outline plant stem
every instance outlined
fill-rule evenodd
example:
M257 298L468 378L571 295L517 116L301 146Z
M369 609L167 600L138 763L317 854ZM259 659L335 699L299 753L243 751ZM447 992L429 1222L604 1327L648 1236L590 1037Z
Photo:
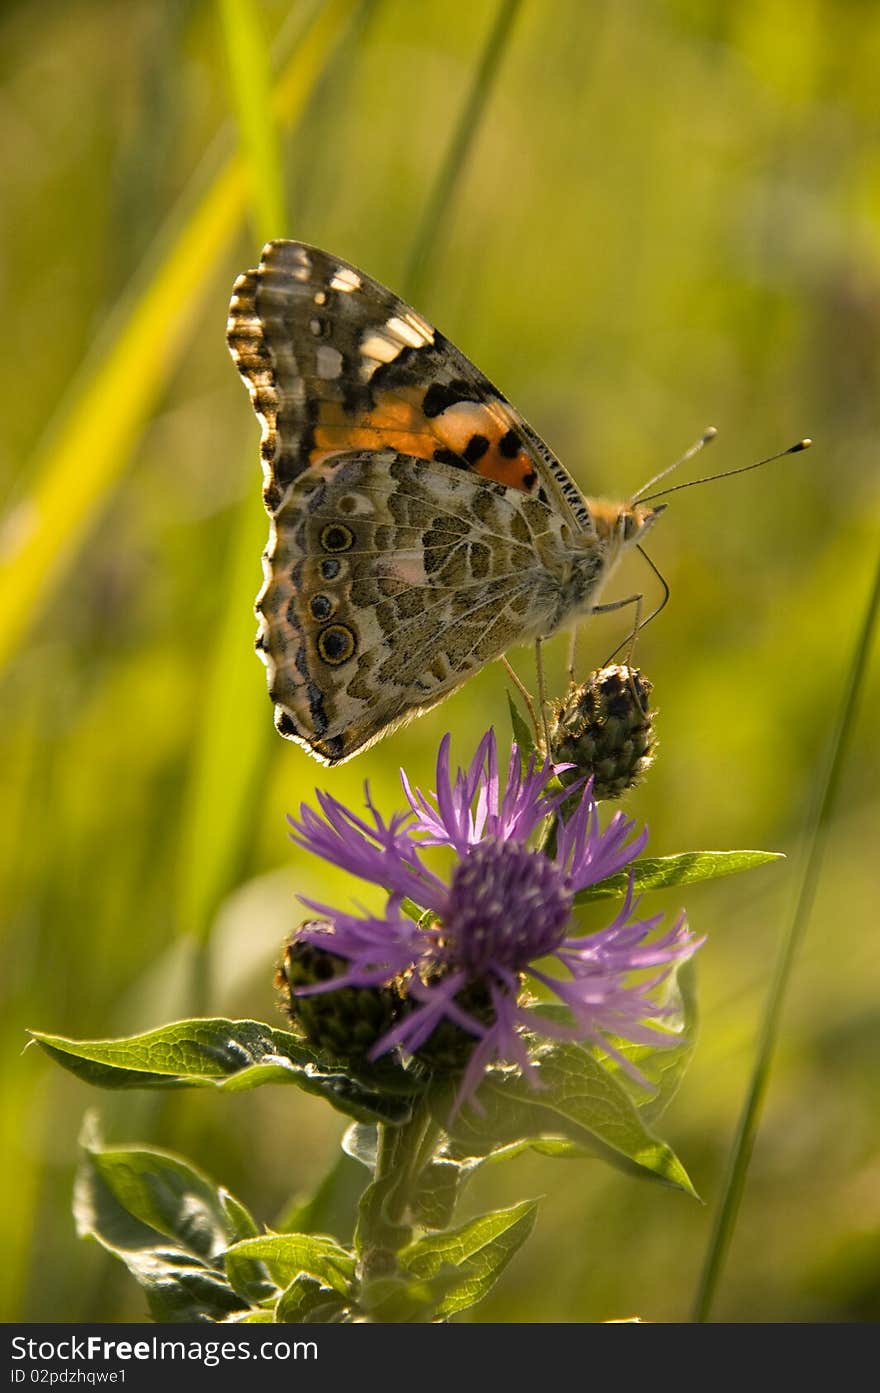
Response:
M412 303L418 303L422 298L426 282L428 266L449 216L458 182L481 123L521 0L501 0L497 14L455 131L419 224L403 283L404 292Z
M817 782L812 813L809 821L800 887L794 901L790 922L782 941L765 1010L754 1067L727 1166L720 1203L703 1266L692 1317L695 1322L707 1322L738 1215L770 1073L785 996L796 952L810 918L830 830L832 811L855 721L855 716L865 680L880 601L880 559L879 555L873 585L848 671L844 696L822 775Z
M411 1120L403 1126L379 1125L375 1176L361 1199L355 1246L360 1255L359 1274L361 1282L391 1275L396 1269L396 1255L411 1239L410 1217L418 1179L433 1153L438 1131L424 1100L415 1105Z

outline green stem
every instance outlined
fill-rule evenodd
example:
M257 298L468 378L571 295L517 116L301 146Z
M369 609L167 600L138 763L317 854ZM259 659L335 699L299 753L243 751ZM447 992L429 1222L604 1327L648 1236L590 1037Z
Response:
M410 1217L418 1181L424 1167L430 1161L436 1142L437 1130L424 1100L417 1105L409 1122L403 1126L379 1125L376 1165L373 1181L362 1196L354 1246L359 1254L359 1274L361 1282L392 1275L397 1269L396 1254L411 1241Z
M880 606L880 560L879 556L874 582L848 672L845 694L821 778L817 781L813 811L809 819L804 866L788 929L782 941L766 1006L752 1075L728 1162L721 1199L703 1267L693 1310L694 1321L707 1321L737 1219L768 1082L786 992L796 952L810 918L830 830L832 812L855 721L856 709L864 686L873 635Z
M424 295L428 266L449 216L462 171L481 123L521 0L501 0L494 24L486 44L466 102L422 216L412 249L406 274L403 282L404 292L412 303L418 303Z

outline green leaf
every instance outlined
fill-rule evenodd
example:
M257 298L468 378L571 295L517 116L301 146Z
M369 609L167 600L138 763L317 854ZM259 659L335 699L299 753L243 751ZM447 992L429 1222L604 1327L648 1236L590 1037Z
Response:
M444 1229L450 1222L460 1193L462 1181L466 1174L466 1168L453 1159L440 1158L434 1160L421 1172L413 1202L413 1216L420 1226L430 1230Z
M144 1290L152 1316L159 1321L182 1322L223 1319L248 1303L231 1288L223 1269L223 1253L233 1229L221 1190L203 1174L177 1156L153 1149L102 1148L92 1141L84 1147L85 1154L77 1174L74 1196L74 1212L79 1236L92 1238L124 1263Z
M657 858L641 858L633 862L628 870L609 877L579 892L573 901L577 905L604 898L623 898L627 893L632 875L635 892L641 892L687 885L730 875L784 858L782 853L750 850L681 853Z
M308 1275L300 1275L281 1293L274 1310L274 1320L279 1323L337 1323L349 1308L349 1304L340 1294Z
M697 964L693 958L675 965L667 980L661 1003L669 1013L661 1024L655 1023L654 1028L665 1037L665 1043L639 1044L617 1037L609 1037L609 1044L616 1053L610 1053L597 1045L585 1043L581 1045L603 1069L614 1076L626 1091L646 1122L654 1122L667 1107L678 1088L695 1048L698 1025L698 1006L696 990ZM543 1003L533 1009L536 1016L567 1023L571 1019L565 1007L555 1003ZM623 1066L619 1055L635 1066L650 1086L650 1090L633 1078Z
M513 734L523 762L527 762L529 755L536 752L535 740L531 729L523 717L509 690L506 692Z
M398 1123L409 1117L411 1103L384 1083L381 1092L329 1065L297 1036L256 1021L217 1019L183 1020L140 1035L121 1039L78 1041L31 1030L32 1038L57 1062L88 1083L105 1088L148 1088L213 1087L236 1092L270 1083L293 1084L307 1092L320 1095L338 1109L359 1120ZM402 1072L396 1078L395 1089L409 1087Z
M440 1302L458 1278L455 1272L444 1269L431 1282L397 1274L372 1279L363 1286L359 1296L359 1307L373 1322L388 1323L424 1323L431 1320Z
M517 1143L537 1143L556 1138L575 1143L585 1154L598 1156L633 1174L656 1179L695 1196L688 1174L670 1147L652 1135L624 1086L583 1046L572 1043L556 1043L540 1048L533 1057L539 1087L523 1078L517 1071L492 1071L477 1095L486 1112L481 1116L472 1108L460 1113L448 1127L450 1156L461 1159L474 1155L488 1157Z
M355 1272L354 1259L346 1249L327 1236L296 1234L272 1234L244 1240L230 1247L226 1254L226 1269L231 1283L237 1287L243 1271L246 1281L251 1262L263 1264L275 1286L283 1290L302 1275L308 1275L347 1298Z
M107 1149L90 1152L91 1163L97 1175L125 1212L157 1232L173 1240L186 1252L206 1262L221 1262L232 1232L217 1186L183 1160L165 1152L151 1149Z
M434 1280L450 1267L456 1270L456 1280L435 1309L435 1318L444 1318L474 1305L488 1293L512 1257L532 1231L537 1213L537 1201L525 1201L513 1207L479 1216L456 1230L419 1239L400 1255L401 1267L423 1280Z
M260 1229L253 1217L244 1205L222 1187L218 1192L231 1241L237 1241L247 1237L256 1236L260 1233Z
M239 1312L235 1312L225 1318L224 1323L257 1323L274 1324L276 1319L273 1308L257 1308Z

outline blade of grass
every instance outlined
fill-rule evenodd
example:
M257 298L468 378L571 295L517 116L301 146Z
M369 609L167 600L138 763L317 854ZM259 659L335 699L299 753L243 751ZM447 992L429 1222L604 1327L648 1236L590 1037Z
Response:
M38 482L0 527L0 666L13 654L63 577L128 462L144 422L172 373L245 209L246 174L241 158L228 158L159 260L151 280L119 317L120 322L102 356L80 379L62 421L53 426L25 473ZM330 52L335 46L360 0L330 0L309 23L276 84L273 106L278 120L287 127L298 119Z
M282 166L278 135L271 107L271 63L260 20L259 9L248 0L219 0L219 4L241 152L246 168L251 216L261 242L282 235L286 226Z
M415 238L403 284L404 294L416 304L423 296L429 264L448 219L462 172L476 137L504 55L521 0L501 0L466 101L422 216Z
M866 674L880 603L880 555L874 581L845 682L844 696L822 774L816 785L814 805L805 839L805 858L789 924L782 940L765 1010L751 1078L728 1161L719 1205L704 1262L693 1311L693 1321L707 1322L733 1234L740 1207L768 1083L786 993L796 953L810 919L831 827L831 816L854 725Z
M206 680L207 704L191 760L187 792L181 820L177 905L179 932L193 940L187 1008L199 1015L207 1011L211 997L209 933L216 907L236 877L254 817L257 791L268 753L268 723L263 720L264 682L253 659L254 620L252 602L260 581L259 557L265 543L266 519L256 487L241 505L223 574L229 579L220 607L221 621ZM256 7L247 0L218 0L251 219L259 243L284 233L286 222L281 147L272 106L271 63Z

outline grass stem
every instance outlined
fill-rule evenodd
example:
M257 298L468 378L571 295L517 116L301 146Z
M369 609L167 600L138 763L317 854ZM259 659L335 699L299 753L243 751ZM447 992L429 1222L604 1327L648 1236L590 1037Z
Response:
M848 670L843 700L821 773L816 783L814 801L806 830L804 860L788 926L782 940L765 1009L751 1077L727 1165L720 1202L706 1253L691 1318L698 1323L708 1320L739 1212L767 1088L787 990L796 954L811 916L832 823L832 814L865 680L880 603L880 559L879 555L873 584Z

